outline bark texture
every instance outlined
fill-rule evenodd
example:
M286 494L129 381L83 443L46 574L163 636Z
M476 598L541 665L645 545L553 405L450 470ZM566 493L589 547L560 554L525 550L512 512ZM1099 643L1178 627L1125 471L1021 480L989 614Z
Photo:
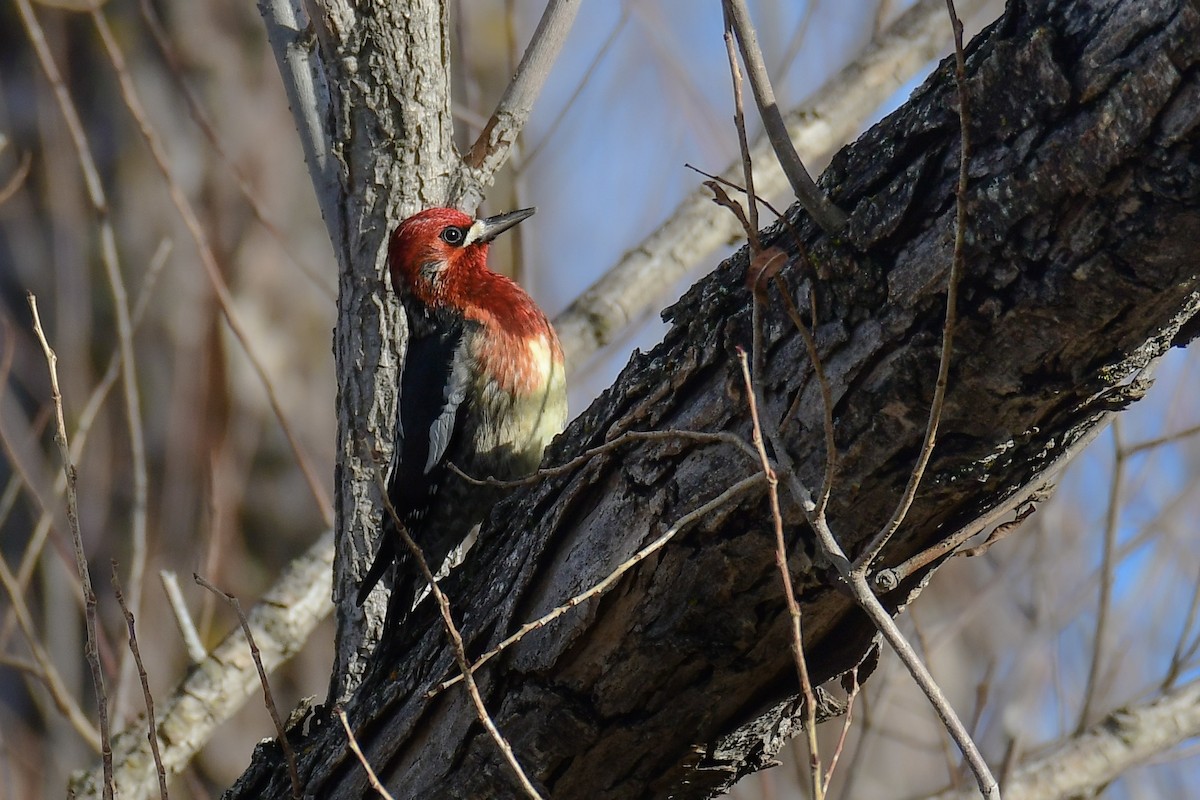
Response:
M1016 4L967 51L973 146L966 260L950 385L937 450L907 521L882 556L892 566L1039 485L1062 457L1143 392L1156 357L1195 335L1200 286L1200 16L1193 0L1050 0ZM555 798L708 797L766 763L794 724L796 685L768 515L762 495L748 495L714 513L632 571L608 594L570 612L476 673L488 709L544 795ZM833 388L838 464L829 514L833 529L851 554L868 541L893 511L920 445L938 361L945 281L951 261L959 139L953 71L947 62L904 106L836 158L821 183L852 219L845 241L829 241L801 217L764 235L794 256L784 273L806 315L811 287L817 299L817 342ZM444 582L471 654L478 655L519 626L595 582L682 516L757 469L739 450L681 440L628 446L564 476L545 479L502 505L464 565ZM368 758L395 797L518 797L506 766L459 685L432 698L426 692L457 669L431 603L425 603L402 632L382 643L347 713ZM572 424L547 455L553 463L629 430L731 431L748 438L750 427L735 349L751 347L751 301L743 253L698 284L667 314L674 324L661 346L633 357L617 383ZM874 631L821 559L796 507L787 507L793 569L813 681L828 681L858 663L870 649ZM806 485L820 485L824 458L820 395L802 342L772 292L764 305L763 412L782 421L784 437ZM347 750L342 729L319 710L291 733L307 794L325 799L367 796L365 771ZM284 798L291 790L278 747L267 743L229 798ZM899 608L926 575L916 575L885 599Z

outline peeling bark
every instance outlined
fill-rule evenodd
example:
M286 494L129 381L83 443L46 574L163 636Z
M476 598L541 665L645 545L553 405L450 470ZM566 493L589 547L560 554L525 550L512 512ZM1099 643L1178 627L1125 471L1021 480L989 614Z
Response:
M1048 0L1017 4L967 49L972 114L968 244L950 385L937 449L911 513L881 559L892 566L1028 492L1111 415L1142 395L1157 357L1196 335L1200 293L1200 14L1191 0ZM796 721L795 682L783 595L772 562L773 539L762 496L748 496L703 521L628 574L614 590L538 631L476 674L487 706L533 780L554 798L708 797L766 763ZM918 451L937 367L946 276L950 266L959 138L953 70L946 62L902 108L837 156L820 183L851 217L846 241L830 242L806 220L794 220L809 260L802 259L790 226L775 226L763 237L794 255L785 273L806 316L810 286L817 297L817 342L832 384L839 463L829 513L833 529L851 554L866 543L893 510ZM468 561L443 583L473 656L600 578L683 515L757 468L737 450L681 440L628 446L564 476L545 479L501 505ZM427 690L456 671L432 603L424 603L403 631L383 643L347 712L368 759L396 797L517 797L507 768L459 686L428 699ZM616 383L572 424L547 455L552 464L628 430L679 429L750 434L735 349L752 341L744 251L698 284L666 314L675 323L657 349L635 356ZM804 616L808 665L815 682L831 680L863 659L875 633L818 554L796 508L787 511L795 585ZM784 437L806 485L820 485L824 458L820 397L800 339L773 294L765 309L763 413L784 417ZM291 732L307 793L320 798L360 798L370 790L338 724L319 711ZM268 743L228 798L284 798L291 790L278 748ZM927 575L919 574L884 599L899 607Z

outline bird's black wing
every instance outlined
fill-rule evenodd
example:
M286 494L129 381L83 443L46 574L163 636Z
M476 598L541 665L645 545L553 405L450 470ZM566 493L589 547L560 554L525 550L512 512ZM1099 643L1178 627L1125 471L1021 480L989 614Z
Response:
M446 455L461 426L460 410L466 397L468 373L465 367L465 349L462 326L452 326L426 336L410 339L402 371L398 414L393 453L387 477L387 495L397 514L418 541L420 524L433 502L447 472ZM359 589L357 601L360 606L393 561L405 561L408 555L400 540L390 513L385 510L378 552ZM441 564L431 564L435 571Z

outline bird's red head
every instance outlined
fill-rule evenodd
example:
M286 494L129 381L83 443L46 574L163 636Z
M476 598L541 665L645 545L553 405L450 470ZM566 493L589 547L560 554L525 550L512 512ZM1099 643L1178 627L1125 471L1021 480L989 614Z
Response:
M488 244L497 236L533 214L535 209L524 209L487 218L474 219L459 210L448 208L430 208L404 219L394 232L389 243L389 269L394 289L400 296L406 296L432 307L451 305L460 307L470 301L472 292L493 275L487 268Z

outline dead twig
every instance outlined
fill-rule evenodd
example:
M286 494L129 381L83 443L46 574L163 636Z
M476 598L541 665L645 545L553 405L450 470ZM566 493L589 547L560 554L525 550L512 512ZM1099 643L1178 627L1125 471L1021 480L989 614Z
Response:
M206 658L207 652L201 641L198 631L188 611L187 606L182 594L176 574L169 570L160 570L159 577L177 626L183 639L188 656L192 664L199 664Z
M744 440L729 432L709 432L670 429L659 431L627 431L605 443L589 449L560 465L542 468L528 477L512 480L501 480L490 476L481 478L468 475L451 462L447 466L460 478L474 485L504 488L515 488L534 484L544 478L567 474L581 467L598 456L608 453L626 445L637 442L659 442L675 440L690 441L701 445L730 444L736 447L752 460L757 458L755 452Z
M1100 673L1111 610L1112 591L1115 578L1117 537L1120 508L1121 487L1125 471L1126 455L1122 445L1120 417L1114 417L1111 427L1114 445L1114 456L1108 494L1099 582L1096 623L1082 704L1075 731L1076 736L1086 730L1090 720L1100 679Z
M779 571L791 623L791 644L799 681L805 701L805 728L808 744L810 788L812 800L823 800L825 791L816 730L816 700L803 649L800 608L796 600L787 560L787 550L778 495L778 479L765 449L755 393L746 353L739 348L738 356L747 396L747 401L752 422L752 441L760 456L763 474L767 483L771 513L776 540L775 555L776 566Z
M80 708L55 667L38 635L21 586L5 560L0 555L0 584L9 598L11 611L33 657L35 669L33 673L45 686L55 707L59 710L79 735L93 750L100 751L102 746L100 734Z
M259 200L244 169L231 157L204 105L186 78L181 60L173 45L151 0L139 0L139 9L143 20L170 74L184 99L191 117L220 160L230 172L239 191L255 217L288 258L323 295L332 300L335 294L326 277L295 251L287 236L282 232Z
M847 697L846 711L839 737L824 777L823 790L827 795L832 779L844 749L852 723L855 701L859 693L860 687L858 680L858 667L856 666L850 671L849 676L851 685Z
M455 659L466 682L468 693L480 720L514 773L524 793L532 800L542 800L541 795L533 785L509 744L498 728L487 710L474 678L461 635L452 617L449 601L438 585L421 548L412 538L389 498L385 481L378 465L372 461L377 484L386 513L390 516L404 545L410 552L439 608Z
M125 105L133 117L157 167L164 178L170 197L195 244L203 267L225 319L263 385L270 405L326 525L333 526L332 506L324 488L324 484L299 441L284 411L273 382L263 362L251 344L251 338L235 311L235 302L218 265L215 256L194 208L176 179L167 154L157 132L151 125L126 64L123 53L102 9L97 7L90 12L95 27L115 72Z
M793 145L774 95L754 29L744 0L722 0L733 26L755 99L767 134L782 168L798 200L826 233L832 236L840 235L846 224L846 215L824 195L811 178Z
M347 736L347 744L366 771L369 785L385 800L394 800L394 798L380 782L376 774L360 748L350 726L344 710L339 706L335 706L333 710L340 722Z
M78 513L75 467L71 460L57 371L57 356L48 342L41 323L35 296L30 292L27 297L33 320L34 331L41 345L49 372L52 400L55 413L55 439L62 460L66 483L67 514L73 542L77 569L85 602L85 630L86 634L85 655L90 668L96 698L104 779L103 795L106 800L112 800L114 794L110 723L108 712L108 699L97 647L96 598L84 549ZM26 0L18 0L19 4L27 6Z
M729 502L754 488L764 481L764 473L758 472L733 484L717 496L676 520L665 532L615 568L603 579L588 589L572 597L537 619L525 624L491 650L480 656L470 667L472 673L533 631L543 627L572 609L593 598L603 595L628 571L661 549L681 532ZM432 697L464 679L461 675L445 681L429 691L428 696Z
M953 0L945 0L954 35L955 72L959 105L960 135L959 173L956 194L955 231L952 261L947 283L947 297L938 372L921 449L902 497L889 520L855 561L855 570L868 571L882 549L900 526L910 509L935 446L947 387L957 315L957 289L964 268L967 213L966 209L970 156L969 111L965 59L963 48L963 26L956 13Z
M987 529L988 523L976 523L966 526L894 567L881 570L874 575L875 585L884 592L893 590L914 573L941 558L951 555L977 556L988 550L992 545L1009 535L1036 511L1037 505L1047 499L1055 487L1047 484L1032 493L1017 510L1014 519L998 523L982 544L959 551L959 547Z
M274 700L266 672L262 662L260 651L255 641L251 628L238 600L234 595L224 592L197 573L193 573L193 578L196 583L226 601L235 612L255 664L263 691L264 701L277 733L277 739L285 757L291 782L293 799L301 800L303 793L296 762L296 758Z
M141 685L146 708L147 736L158 776L160 796L163 800L168 800L167 778L160 751L153 697L149 686L147 674L143 664L137 642L134 616L125 600L121 587L117 567L117 562L113 559L111 579L115 595L126 622L128 634L128 643Z

